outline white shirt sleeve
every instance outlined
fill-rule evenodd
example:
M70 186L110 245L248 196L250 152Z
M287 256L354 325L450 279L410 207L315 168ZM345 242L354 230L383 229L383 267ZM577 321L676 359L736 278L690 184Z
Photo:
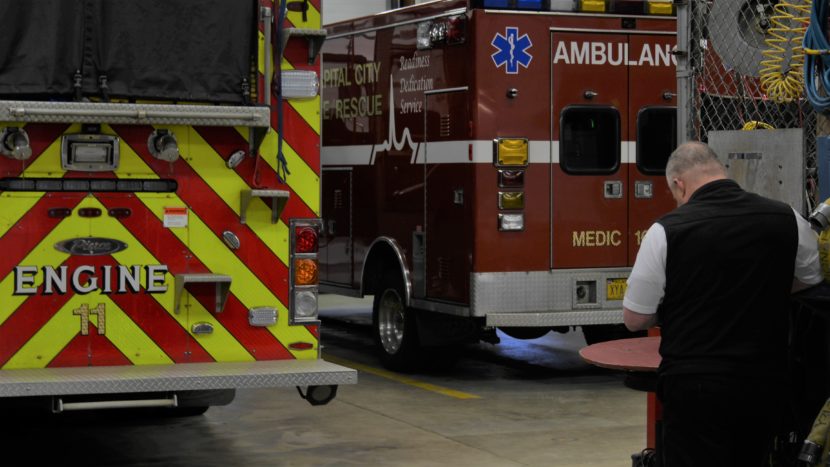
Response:
M817 235L811 227L808 221L801 216L797 211L793 210L796 219L798 230L798 247L795 262L794 277L804 284L812 285L820 283L823 279L818 253L818 244Z
M654 223L649 229L643 239L633 267L627 282L627 287L623 302L625 308L640 314L654 314L662 300L665 292L665 285L666 279L665 270L667 250L667 242L664 227L658 223Z

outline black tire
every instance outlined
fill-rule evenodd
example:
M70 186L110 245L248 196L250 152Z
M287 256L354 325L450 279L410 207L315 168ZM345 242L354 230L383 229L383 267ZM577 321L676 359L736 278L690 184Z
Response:
M647 335L647 331L641 331L631 332L622 324L609 324L605 325L600 325L582 326L583 333L587 344L590 345L597 343L628 338L643 337Z
M405 305L405 291L403 280L398 272L387 271L381 282L381 286L374 297L373 308L373 334L375 346L383 366L396 371L412 371L418 369L421 355L421 347L419 341L414 310Z

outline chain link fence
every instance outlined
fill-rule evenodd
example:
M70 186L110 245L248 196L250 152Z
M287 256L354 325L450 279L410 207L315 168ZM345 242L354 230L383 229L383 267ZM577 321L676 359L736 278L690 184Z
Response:
M809 19L809 0L791 0L787 2L767 0L687 0L678 15L679 32L686 26L689 39L679 38L679 68L688 78L678 91L680 97L681 126L685 126L685 140L708 141L708 132L720 130L752 130L798 128L804 129L807 175L806 194L810 208L815 203L817 194L815 186L817 117L803 92L801 37Z

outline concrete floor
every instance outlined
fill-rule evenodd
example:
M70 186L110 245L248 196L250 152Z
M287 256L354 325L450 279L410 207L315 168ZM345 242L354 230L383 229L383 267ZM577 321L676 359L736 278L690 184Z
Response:
M213 407L203 416L184 418L159 417L157 413L130 411L65 415L60 417L34 417L29 414L2 414L0 446L21 456L16 461L3 460L3 465L303 466L553 466L630 467L630 455L645 446L645 394L623 387L622 376L584 364L576 353L584 343L581 333L551 334L533 341L517 341L506 337L498 347L485 344L467 347L457 367L447 373L402 375L381 370L371 348L369 302L326 296L322 298L324 356L360 369L358 385L341 387L336 399L327 406L312 407L300 399L293 388L274 390L240 390L231 406Z

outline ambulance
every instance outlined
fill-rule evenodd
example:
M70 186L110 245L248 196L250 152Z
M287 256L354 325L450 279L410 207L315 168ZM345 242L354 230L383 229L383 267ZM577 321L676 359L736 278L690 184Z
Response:
M645 232L654 220L675 206L664 178L665 163L676 142L675 8L668 0L437 0L330 25L322 53L322 176L321 291L355 296L374 295L373 322L376 346L384 363L393 368L412 367L425 359L448 360L459 343L497 339L496 328L515 338L532 338L581 325L590 343L619 335L626 278Z

